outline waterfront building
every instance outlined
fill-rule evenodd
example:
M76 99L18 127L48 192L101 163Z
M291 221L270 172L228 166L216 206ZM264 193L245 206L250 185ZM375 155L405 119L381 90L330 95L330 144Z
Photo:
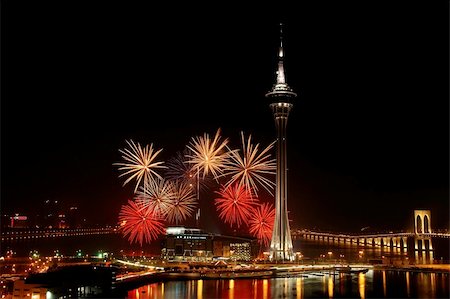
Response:
M44 285L40 284L36 284L26 283L26 281L22 279L18 279L14 281L14 286L13 291L12 298L20 298L41 299L45 299L50 297L48 295L47 297L48 290Z
M28 228L29 224L28 221L28 217L23 215L15 214L15 215L10 217L10 228Z
M68 211L67 214L67 224L69 228L73 229L77 228L81 228L80 214L79 210L77 206L71 206Z
M197 261L201 262L210 261L226 258L235 261L249 261L256 256L258 250L256 240L249 238L234 236L230 236L210 233L198 228L189 228L181 226L168 227L166 231L166 235L162 242L161 255L163 259L170 261Z

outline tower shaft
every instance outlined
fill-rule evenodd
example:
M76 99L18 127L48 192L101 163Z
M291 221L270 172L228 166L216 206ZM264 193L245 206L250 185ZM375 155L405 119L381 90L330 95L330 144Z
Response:
M290 103L280 103L273 103L270 105L274 115L277 132L277 158L276 181L275 206L276 212L271 244L270 249L270 256L271 260L280 261L292 261L294 258L292 242L290 231L287 208L287 147L286 130L289 113L293 105Z

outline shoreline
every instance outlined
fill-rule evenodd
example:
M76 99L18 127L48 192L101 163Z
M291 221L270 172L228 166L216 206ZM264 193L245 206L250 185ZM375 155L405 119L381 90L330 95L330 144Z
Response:
M399 266L389 265L378 265L373 268L376 270L386 270L407 271L413 272L434 273L449 273L450 275L450 264L418 264L414 265L403 265Z
M444 277L448 277L450 273L450 264L398 265L400 266L388 265L382 265L360 264L332 264L312 265L290 264L256 264L252 266L243 268L209 269L208 268L192 269L151 270L147 269L139 271L133 271L128 274L123 275L113 276L111 288L107 287L102 289L101 293L107 296L122 298L131 290L152 284L181 281L222 280L271 280L279 278L302 279L306 280L321 277L327 277L331 276L349 279L361 278L370 270L376 272L387 271L425 273L438 273ZM47 285L48 283L40 281L39 284ZM106 265L105 269L110 267Z
M365 273L369 270L380 271L394 271L426 273L437 273L450 274L450 264L434 265L412 265L404 266L355 264L337 265L282 265L278 264L276 268L271 266L264 268L247 269L243 270L241 269L233 270L233 269L214 271L189 270L179 271L174 271L156 272L152 275L144 277L136 277L136 279L125 281L117 284L117 286L125 287L125 285L145 285L151 283L188 280L219 280L242 279L269 279L281 277L302 277L306 278L310 276L335 275L342 273L347 275Z

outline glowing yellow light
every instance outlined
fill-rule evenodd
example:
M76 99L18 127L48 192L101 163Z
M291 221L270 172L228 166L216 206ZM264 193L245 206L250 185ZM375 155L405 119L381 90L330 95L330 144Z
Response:
M361 299L364 299L365 297L365 274L363 273L359 273L358 277L358 281L359 293Z
M302 280L302 278L298 277L296 280L296 291L297 299L303 298Z
M406 285L407 293L407 297L410 297L410 276L409 272L406 272Z
M263 299L267 299L268 297L268 281L269 280L265 279L263 281Z
M334 285L332 276L329 276L328 279L328 294L329 298L333 298Z
M234 297L234 281L235 280L231 279L229 281L229 299L233 299Z
M197 299L202 299L203 289L203 279L202 281L201 279L197 281Z

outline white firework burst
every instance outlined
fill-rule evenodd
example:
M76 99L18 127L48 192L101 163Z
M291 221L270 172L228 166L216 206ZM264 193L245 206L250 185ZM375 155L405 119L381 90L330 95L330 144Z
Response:
M168 212L170 208L171 202L174 198L173 188L170 182L165 180L162 178L157 178L150 181L146 188L142 187L139 190L135 198L137 202L141 203L144 207L148 208L151 213L158 215L162 217L166 217Z
M119 166L118 170L124 172L118 177L128 176L123 185L125 185L134 179L136 180L136 185L134 189L134 194L137 191L142 181L145 189L154 178L162 178L154 169L167 168L161 164L165 162L155 160L157 156L162 150L162 149L156 151L153 147L153 144L147 145L143 147L138 143L136 143L132 140L126 142L129 148L119 149L119 151L122 155L123 162L112 164Z
M207 133L202 136L193 137L187 148L192 152L186 156L189 158L188 163L191 163L197 171L202 173L204 179L210 172L216 180L223 171L223 167L229 155L225 148L228 142L228 138L221 141L220 129L218 129L213 140L211 139Z
M251 143L251 134L245 142L245 137L243 132L241 131L242 151L232 150L227 146L229 153L229 158L224 167L224 172L222 176L231 176L226 185L227 187L236 182L240 186L244 186L248 191L253 190L257 193L259 185L263 187L271 194L275 184L273 180L268 179L266 175L274 175L276 170L276 160L271 158L270 151L275 143L275 141L265 148L261 150L259 148L259 143L255 145Z
M197 205L196 195L194 191L195 187L191 186L190 184L180 180L171 182L172 186L173 197L169 205L167 215L167 220L171 223L175 223L177 224L182 221L191 216L195 209Z

